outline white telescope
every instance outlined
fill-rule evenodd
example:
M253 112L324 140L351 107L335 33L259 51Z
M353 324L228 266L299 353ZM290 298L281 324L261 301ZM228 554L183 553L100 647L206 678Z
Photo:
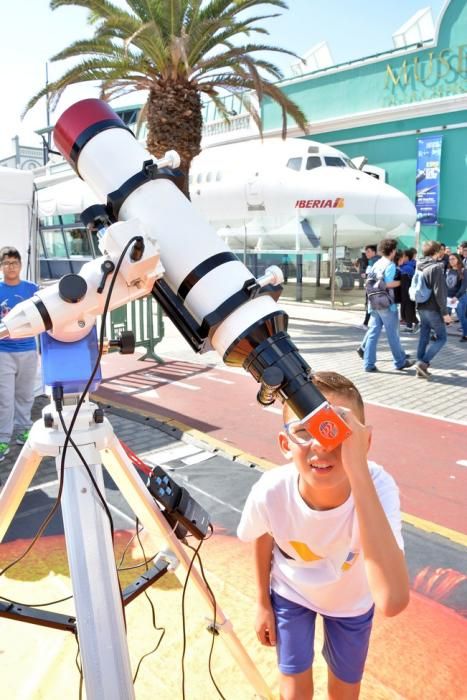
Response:
M245 266L199 215L177 185L180 173L164 166L174 163L173 153L168 153L165 161L155 162L107 103L96 99L86 99L75 104L63 113L54 129L54 143L77 173L105 204L105 211L111 222L134 222L144 242L140 259L131 258L138 265L157 248L165 274L161 280L161 268L155 276L152 293L196 352L214 348L228 365L241 366L263 385L257 399L264 404L272 403L276 397L288 403L311 434L329 449L333 449L349 435L349 429L310 380L311 371L286 332L288 317L275 303L281 291L275 270L269 272L262 280L255 280ZM54 325L54 315L63 324L65 314L72 314L73 304L65 304L66 310L60 314L54 308L45 328L52 335L60 335L59 323ZM34 315L35 320L40 316L47 319L48 306L53 307L52 299L41 299L39 295ZM150 277L146 268L140 296L147 292ZM14 338L14 329L5 317L4 324ZM111 302L112 307L126 302L117 298ZM90 289L80 303L85 305ZM127 275L131 270L131 261L127 266ZM109 230L123 223L114 223Z

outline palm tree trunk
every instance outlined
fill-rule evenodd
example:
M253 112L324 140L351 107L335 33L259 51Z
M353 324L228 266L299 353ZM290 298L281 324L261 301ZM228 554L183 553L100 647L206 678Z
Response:
M186 81L158 80L149 92L147 107L147 147L150 153L157 157L163 156L167 150L176 149L181 159L181 168L186 176L185 187L188 194L188 177L191 161L200 151L202 124L202 112L200 95L194 85Z

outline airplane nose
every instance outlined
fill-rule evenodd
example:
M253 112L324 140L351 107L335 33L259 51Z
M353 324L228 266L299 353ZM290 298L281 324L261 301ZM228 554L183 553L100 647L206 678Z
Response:
M385 230L389 233L396 230L399 234L403 233L406 228L413 228L416 221L416 210L414 205L407 196L389 185L386 185L384 192L378 195L375 206L375 225Z

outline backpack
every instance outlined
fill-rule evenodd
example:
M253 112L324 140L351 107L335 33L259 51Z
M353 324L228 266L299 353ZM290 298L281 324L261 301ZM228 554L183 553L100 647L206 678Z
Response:
M409 290L409 296L411 300L417 303L425 303L431 297L432 290L427 284L425 277L424 278L423 270L417 269L414 274L411 283Z
M367 276L365 286L369 304L372 310L377 311L388 309L394 301L386 287L385 278L372 269L367 273Z

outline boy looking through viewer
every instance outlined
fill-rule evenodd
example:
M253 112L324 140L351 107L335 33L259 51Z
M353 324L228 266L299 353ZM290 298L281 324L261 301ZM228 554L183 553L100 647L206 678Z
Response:
M307 700L313 697L312 663L315 619L318 612L323 616L324 632L323 654L328 665L328 698L343 700L358 698L369 643L374 607L387 616L397 615L407 606L409 599L409 582L404 557L398 489L392 477L376 464L366 461L372 435L365 422L363 401L356 387L344 377L334 372L317 372L311 379L332 405L336 406L353 433L335 450L328 452L300 426L298 419L288 406L284 406L284 430L279 433L279 442L282 453L291 463L264 473L248 496L238 529L239 539L253 541L257 591L256 632L261 644L277 647L281 700Z

